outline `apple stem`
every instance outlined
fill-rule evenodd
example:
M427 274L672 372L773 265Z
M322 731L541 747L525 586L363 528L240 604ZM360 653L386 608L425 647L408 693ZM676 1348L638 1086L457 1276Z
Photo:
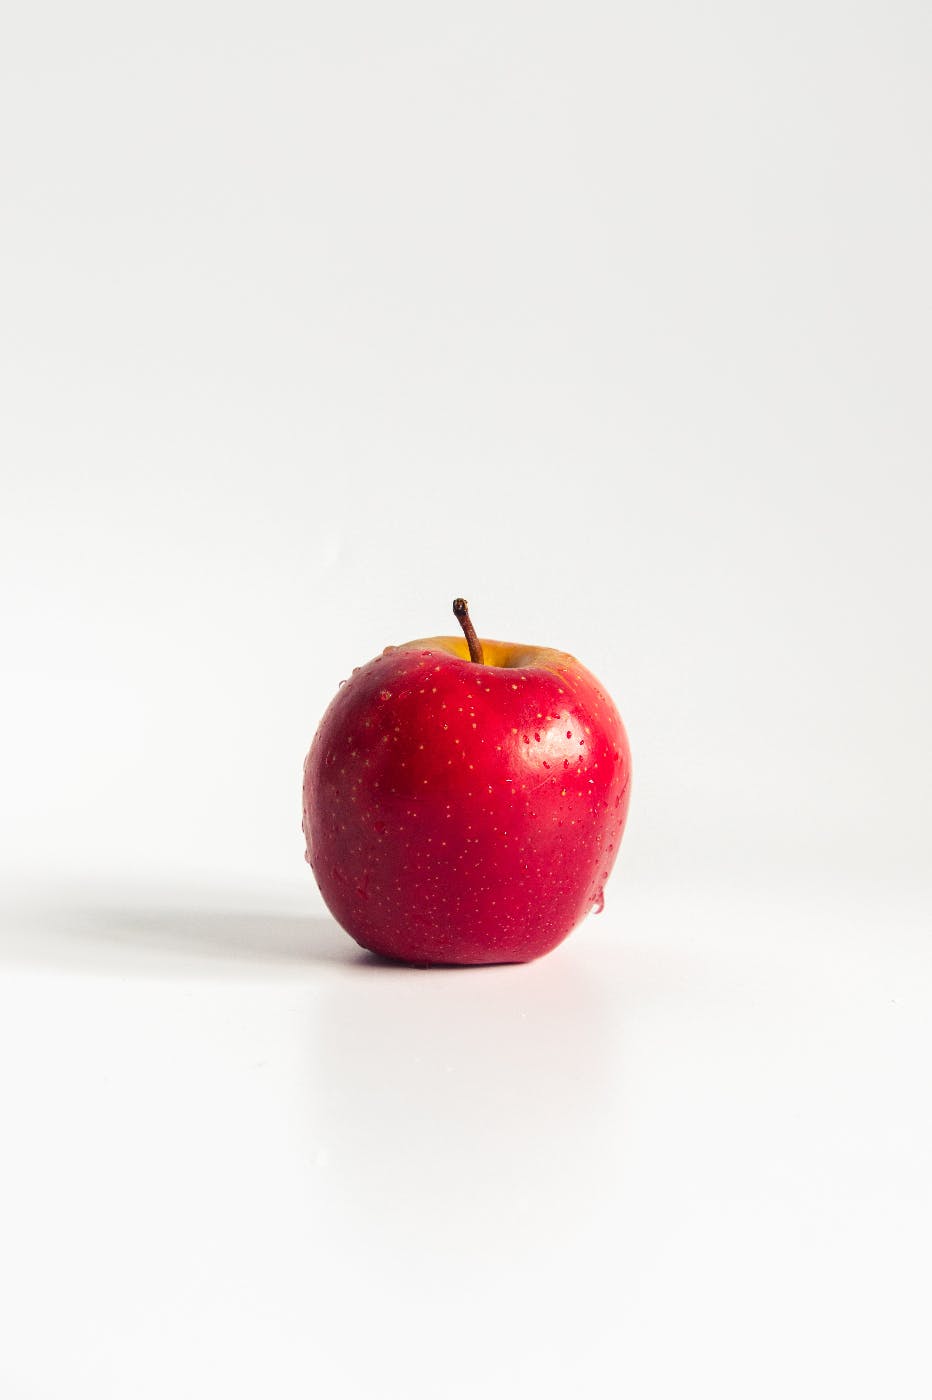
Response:
M453 610L462 628L468 645L470 660L477 664L484 664L484 655L482 645L476 633L468 612L468 602L462 598L456 598L453 603Z

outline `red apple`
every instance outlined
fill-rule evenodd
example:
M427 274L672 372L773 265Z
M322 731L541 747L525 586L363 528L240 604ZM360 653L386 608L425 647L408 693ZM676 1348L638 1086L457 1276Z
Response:
M528 961L554 949L591 908L602 909L604 887L617 855L629 803L631 758L623 723L610 697L593 675L565 651L476 639L463 599L453 604L466 636L426 638L387 649L342 685L317 730L304 767L303 824L309 861L326 904L338 922L363 947L383 956L416 964L478 964Z

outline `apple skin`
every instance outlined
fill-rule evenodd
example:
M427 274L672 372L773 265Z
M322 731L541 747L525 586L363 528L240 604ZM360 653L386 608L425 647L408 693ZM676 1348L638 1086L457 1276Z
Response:
M595 677L566 652L483 640L486 664L473 663L463 638L437 636L389 648L343 683L320 723L304 766L303 823L309 863L332 916L362 947L384 957L421 965L525 962L553 950L593 907L601 910L604 886L617 856L630 800L631 756L625 729L613 702Z

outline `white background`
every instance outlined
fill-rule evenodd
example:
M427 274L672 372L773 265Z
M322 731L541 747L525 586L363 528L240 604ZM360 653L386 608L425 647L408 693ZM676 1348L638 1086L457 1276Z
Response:
M927 1395L932 1232L929 533L932 498L932 13L924 3L657 4L194 4L34 4L5 15L0 53L0 772L0 1389L5 1398L295 1397ZM329 920L302 859L298 794L303 754L338 681L388 643L451 629L454 594L468 595L480 634L568 648L607 683L627 721L636 766L632 816L605 909L550 957L525 968L423 973L375 966Z

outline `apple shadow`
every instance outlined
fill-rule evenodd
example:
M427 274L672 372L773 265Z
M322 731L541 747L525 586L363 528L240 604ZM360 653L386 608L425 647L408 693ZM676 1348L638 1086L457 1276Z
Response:
M343 964L361 961L364 955L329 918L226 908L171 908L123 907L81 911L81 937L91 937L113 949L237 964L305 965L309 962Z
M114 902L86 897L65 899L39 907L31 906L10 919L0 941L0 963L102 972L193 975L242 970L254 974L292 968L372 966L372 960L328 916L237 905L231 897L229 905L160 901L156 897L122 898Z

